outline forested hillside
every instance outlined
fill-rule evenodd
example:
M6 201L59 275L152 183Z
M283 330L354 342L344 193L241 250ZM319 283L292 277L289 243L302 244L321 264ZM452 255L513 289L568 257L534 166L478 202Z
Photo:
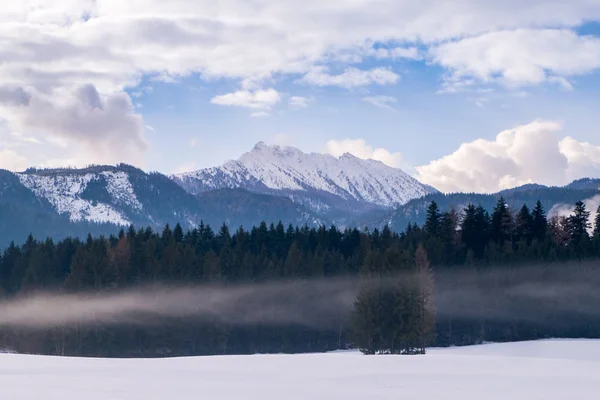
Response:
M596 183L599 180L583 179L572 183L564 187L548 187L540 185L527 185L490 194L472 193L452 193L448 194L440 193L427 195L421 198L415 199L399 207L381 219L380 226L387 224L395 231L404 230L409 223L422 225L425 221L427 213L427 209L431 202L436 202L442 211L449 211L453 209L460 210L471 204L481 205L486 211L491 212L500 198L503 198L513 211L517 211L523 204L527 205L531 210L539 200L546 210L550 211L557 205L572 205L578 201L593 198L600 195L600 184Z
M351 346L360 348L366 353L417 353L429 344L444 345L563 336L580 337L600 337L600 320L592 302L600 274L600 209L593 231L589 222L592 213L579 201L572 216L547 220L542 204L511 210L501 198L490 215L483 207L472 205L455 212L440 212L436 203L430 203L423 227L412 224L398 235L389 229L369 231L265 225L230 232L226 225L215 232L206 224L185 232L179 225L158 231L130 228L115 236L60 241L28 239L24 244L7 247L0 260L0 286L4 300L17 299L42 291L49 293L77 293L118 292L147 285L168 285L234 287L238 285L310 279L325 282L343 278L356 281L353 299L329 310L328 319L317 324L299 321L274 323L247 322L242 324L220 319L173 316L150 324L77 322L40 329L0 326L0 347L22 352L120 357L207 354L326 351ZM308 284L305 294L305 305L331 301L329 297L315 297ZM293 312L311 318L309 310L296 307ZM552 288L552 303L543 295ZM251 308L249 314L265 311ZM562 284L571 284L561 293Z

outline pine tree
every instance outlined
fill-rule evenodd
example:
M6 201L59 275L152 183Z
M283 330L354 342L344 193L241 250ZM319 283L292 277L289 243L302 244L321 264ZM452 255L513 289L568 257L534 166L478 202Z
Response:
M533 236L534 224L534 220L527 206L523 205L521 209L517 215L515 223L515 239L517 242L523 240L528 244L530 244Z
M532 217L532 237L538 241L542 241L546 238L546 234L548 230L548 221L543 207L541 201L538 200L535 207L531 213Z
M511 241L513 232L513 224L512 217L504 199L502 196L498 201L491 218L491 239L501 247L508 241Z
M575 204L575 208L572 214L567 219L567 229L570 239L570 244L574 247L576 252L581 255L584 250L586 245L589 240L589 236L588 229L592 226L589 222L590 213L586 208L585 204L581 201L579 201Z
M182 226L178 223L177 223L173 231L173 236L174 240L178 243L180 243L183 241L184 235Z
M468 251L471 250L474 257L479 258L483 257L484 252L488 242L490 233L490 220L489 215L482 206L476 207L470 203L464 211L464 217L461 226L461 239Z
M428 207L427 211L426 220L425 224L423 228L427 236L432 237L437 237L440 232L440 224L441 214L438 206L436 202L432 201Z

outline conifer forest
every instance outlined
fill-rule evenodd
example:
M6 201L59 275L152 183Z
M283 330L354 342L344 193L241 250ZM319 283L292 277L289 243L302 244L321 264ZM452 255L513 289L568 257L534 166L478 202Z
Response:
M589 210L579 201L570 215L548 218L540 202L533 208L510 209L501 198L491 214L477 204L442 213L434 201L430 204L424 226L409 224L403 232L394 232L386 226L379 230L340 229L333 227L310 228L263 223L256 227L231 230L225 225L213 228L204 224L185 232L180 225L166 226L160 232L132 226L113 236L92 236L55 241L30 236L25 243L10 243L0 257L0 293L5 303L37 294L74 294L113 293L150 287L185 287L200 291L213 287L226 288L284 282L304 282L307 291L299 294L309 301L289 308L290 317L268 322L250 318L244 323L222 318L177 314L142 324L125 320L95 322L91 319L39 327L0 324L0 349L37 354L110 357L147 357L230 354L321 352L356 347L366 354L419 354L430 346L464 345L492 341L511 341L556 337L600 337L597 286L600 281L600 210ZM332 282L351 281L352 295L349 301L333 302L325 290L317 296L311 290L311 282ZM313 315L315 303L327 309L326 319ZM265 311L249 304L245 312L251 316Z

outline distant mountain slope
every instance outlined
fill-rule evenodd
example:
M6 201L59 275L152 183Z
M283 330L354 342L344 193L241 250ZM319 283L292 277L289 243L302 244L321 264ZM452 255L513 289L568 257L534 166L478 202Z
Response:
M600 190L600 179L588 178L585 178L577 180L566 186L567 188L576 189L583 189Z
M241 225L247 228L258 225L263 221L276 223L281 221L287 224L316 226L321 225L328 225L328 221L319 217L287 198L250 192L244 189L220 189L202 193L197 196L201 204L204 217L204 222L216 227L224 223L230 226L237 227Z
M109 224L100 224L84 222L72 222L67 216L58 214L54 208L46 199L36 196L33 192L22 185L18 176L11 172L0 169L0 250L12 241L19 243L24 242L29 234L33 234L37 239L44 239L48 237L59 239L69 236L75 236L84 237L89 233L95 234L116 232L117 227Z
M358 191L347 191L332 180L318 181L327 177L325 173L309 172L301 179L291 171L283 172L275 161L270 164L267 183L271 186L288 175L293 182L279 185L284 189L270 188L250 174L225 168L200 171L192 178L185 174L174 179L158 173L148 173L128 165L97 166L81 169L30 169L19 174L0 170L0 248L5 246L12 240L22 243L30 232L39 238L74 236L82 237L90 233L116 233L121 228L130 224L140 227L149 226L156 229L168 224L181 223L186 229L197 225L202 221L216 228L226 222L233 230L242 225L249 228L263 222L313 226L334 224L340 227L380 227L387 223L396 231L404 230L408 222L423 224L427 207L434 199L444 211L453 206L461 211L468 203L480 204L491 211L500 196L504 196L511 207L518 208L524 203L532 207L539 198L548 212L557 204L570 204L600 194L600 179L582 179L561 188L531 184L489 195L469 193L448 194L430 193L394 208L365 201L386 193L396 193L387 189L371 193L369 190L384 182L419 184L405 178L403 173L375 162L367 162L348 156L337 158L320 155L305 155L295 149L259 146L253 152L287 153L283 157L297 157L305 162L323 157L338 168L344 169L335 176L345 176L350 180L351 164L359 171L353 185L366 190L360 196ZM209 189L219 185L208 176L229 176L232 188ZM182 179L195 184L199 192L194 194L185 189ZM292 189L296 185L308 185L306 176L325 184ZM412 194L433 190L421 184ZM386 172L385 178L375 176L376 171ZM243 177L243 184L250 188L235 187ZM263 158L272 159L270 155L252 155ZM207 174L206 181L200 181L201 174ZM373 182L369 181L368 174L373 174ZM364 186L356 183L364 180Z
M241 225L248 227L257 225L261 222L274 223L281 221L288 224L313 226L329 222L287 198L249 192L243 189L204 192L197 196L190 194L168 177L158 173L146 173L139 169L124 164L116 166L97 166L81 169L30 169L22 173L16 173L0 170L0 227L3 231L0 237L0 249L13 239L22 242L30 232L39 237L85 236L89 233L115 233L122 227L132 224L139 227L148 226L159 228L167 224L181 223L186 229L197 225L202 221L216 227L226 222L233 230Z
M315 212L334 219L341 218L341 214L350 211L366 211L374 208L391 207L437 191L432 187L422 184L401 170L390 167L378 161L360 159L347 153L338 158L327 154L312 153L308 154L292 147L268 146L260 142L249 152L241 156L239 160L226 162L223 166L175 175L171 177L190 193L196 194L220 188L243 188L253 192L285 196Z
M442 211L446 211L454 207L457 211L461 211L469 204L481 205L490 212L495 206L500 197L504 197L508 205L514 209L519 209L524 204L532 208L539 199L546 211L550 211L556 204L573 204L578 201L588 199L600 194L600 189L584 185L572 184L564 187L548 187L541 185L532 185L506 190L493 194L460 193L450 194L432 194L409 202L390 213L382 219L378 226L389 224L392 229L399 231L405 229L408 223L416 223L420 225L424 223L427 208L432 201L436 202Z

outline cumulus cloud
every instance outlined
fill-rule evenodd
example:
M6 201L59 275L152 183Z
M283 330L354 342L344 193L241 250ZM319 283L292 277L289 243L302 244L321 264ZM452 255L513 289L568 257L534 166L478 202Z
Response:
M394 104L398 101L393 97L381 95L373 96L364 97L362 100L371 104L377 107L387 109L392 111L396 111L396 109L390 105Z
M255 90L257 91L242 90L235 92L222 95L216 96L211 100L212 104L231 106L235 106L256 109L268 109L280 102L281 98L279 92L274 89L267 89L265 90Z
M454 82L464 82L464 79L474 78L481 81L497 81L509 86L517 86L553 82L570 90L571 86L566 77L588 73L600 68L600 38L592 36L579 36L575 32L564 29L520 29L508 31L491 32L481 35L452 41L430 48L429 53L433 60L451 71Z
M345 139L343 140L331 140L326 143L325 150L328 153L334 156L339 157L345 153L349 153L361 159L371 159L380 161L389 166L396 168L400 168L403 164L401 154L397 152L393 153L384 148L374 148L366 143L365 139Z
M0 148L0 169L6 169L12 171L23 171L28 167L26 158L9 149L4 149Z
M416 167L419 179L423 182L431 185L444 192L481 192L488 193L529 183L536 183L548 185L565 185L575 179L592 176L600 176L600 146L579 142L569 136L560 140L556 135L561 129L560 123L536 121L529 124L500 132L494 140L479 139L462 145L453 153L426 165Z
M351 88L375 84L379 85L394 84L399 80L399 75L387 68L375 68L368 70L362 70L352 67L348 67L342 73L335 75L329 74L327 67L319 66L314 68L303 77L300 81L306 83L318 86L337 86L345 88Z
M76 146L74 160L80 160L73 165L81 166L99 162L115 163L124 161L143 165L143 154L147 148L144 132L145 126L140 115L135 113L129 96L122 92L101 95L93 85L83 85L72 90L55 90L49 95L33 90L27 92L22 89L14 91L22 101L0 108L0 116L14 129L21 132L41 132L49 138L48 142L59 144L67 149L70 143Z

